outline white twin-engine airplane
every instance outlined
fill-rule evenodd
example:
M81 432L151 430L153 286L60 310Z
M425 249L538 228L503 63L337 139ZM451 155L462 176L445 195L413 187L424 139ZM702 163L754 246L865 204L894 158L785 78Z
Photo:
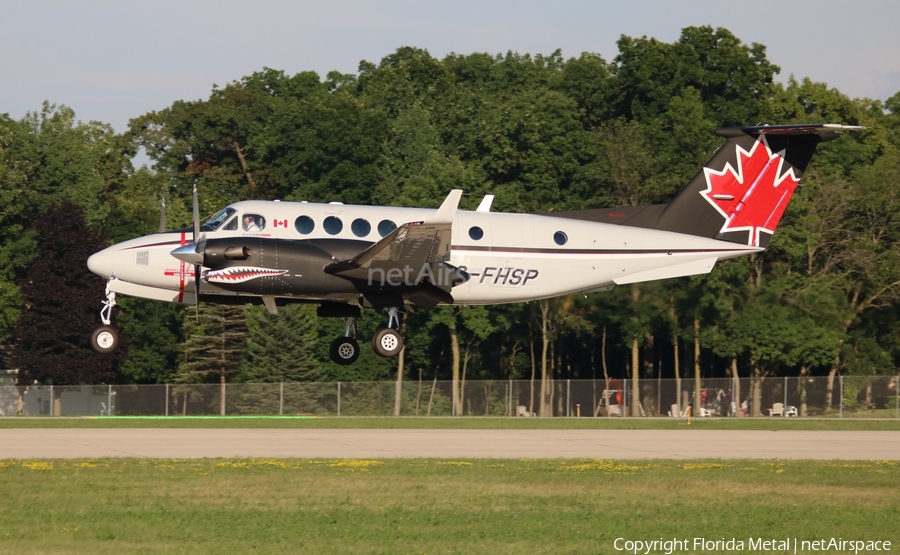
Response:
M717 131L727 142L670 204L541 214L490 213L491 196L486 196L475 212L457 209L463 191L452 190L438 209L242 200L228 206L200 226L195 189L193 230L162 232L119 243L89 257L88 268L108 280L101 316L104 326L94 332L93 345L100 353L114 350L119 339L109 323L117 294L195 305L200 301L234 304L261 303L274 315L280 305L293 302L317 303L319 317L345 317L345 334L333 342L330 353L336 364L351 364L360 356L355 327L362 307L386 309L388 323L371 338L375 353L385 357L397 355L403 346L397 313L413 306L429 309L441 304L473 305L518 302L612 289L616 285L708 273L718 260L759 252L766 247L818 143L836 138L840 131L860 128L833 124L813 124L724 128Z

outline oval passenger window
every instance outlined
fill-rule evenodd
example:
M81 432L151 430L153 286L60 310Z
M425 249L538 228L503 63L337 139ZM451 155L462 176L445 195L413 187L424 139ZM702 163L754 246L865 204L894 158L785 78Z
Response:
M295 220L295 229L301 234L306 235L311 233L315 228L315 223L310 216L303 215L299 217Z
M323 227L326 232L331 235L336 235L340 233L343 229L343 225L342 220L334 216L330 216L323 221Z
M394 231L397 227L393 221L389 220L382 220L378 225L377 229L380 236L384 237Z
M554 239L555 243L561 246L566 244L568 239L566 234L565 233L561 231L557 231L554 235Z
M371 224L367 220L360 218L353 220L351 226L351 230L355 236L360 237L364 237L370 234L371 228Z

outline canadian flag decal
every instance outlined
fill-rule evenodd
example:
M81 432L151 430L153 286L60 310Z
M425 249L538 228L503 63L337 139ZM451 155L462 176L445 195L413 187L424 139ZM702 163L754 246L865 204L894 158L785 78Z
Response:
M720 171L704 168L708 188L700 193L725 219L720 233L744 230L749 231L748 245L760 246L760 232L773 234L799 181L792 168L783 173L784 151L772 153L764 136L756 141L749 152L736 145L737 169L728 164Z
M282 227L287 228L288 224L288 220L286 219L282 220L274 219L274 226L275 228Z

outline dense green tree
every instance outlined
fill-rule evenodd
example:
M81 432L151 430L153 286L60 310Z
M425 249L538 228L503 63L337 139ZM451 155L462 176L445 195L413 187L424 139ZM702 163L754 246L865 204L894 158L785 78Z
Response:
M183 355L183 350L180 346L185 314L185 310L182 306L144 299L119 296L118 301L122 307L117 313L115 324L130 340L130 346L119 368L122 380L137 383L171 383L176 379L179 360Z
M199 185L203 215L246 197L435 207L452 187L467 191L461 207L473 209L484 193L496 193L495 211L533 212L668 202L722 143L712 132L718 126L762 123L831 122L865 125L867 129L821 146L767 251L753 258L720 262L711 275L618 288L610 293L521 305L417 311L404 317L407 343L402 375L397 362L372 355L366 341L386 320L384 313L366 310L358 325L364 353L355 366L338 366L328 359L328 345L345 330L342 319L314 319L310 307L289 307L276 316L236 307L228 318L249 331L220 344L211 306L198 327L189 310L138 299L122 299L121 329L133 340L117 367L116 379L138 382L206 382L223 376L222 365L200 363L231 351L223 374L247 381L424 379L531 378L542 380L544 393L525 402L542 415L560 411L552 381L568 377L632 377L645 410L655 402L639 384L667 373L698 377L750 375L758 388L769 376L851 373L871 376L886 372L900 360L896 188L900 175L898 164L900 93L884 102L850 98L826 84L792 76L783 86L773 80L779 70L759 44L745 44L725 28L686 27L674 43L623 36L611 63L590 52L565 60L559 51L548 54L451 54L439 60L420 48L402 47L375 63L361 62L357 74L302 72L292 76L268 67L212 91L207 99L174 102L170 107L135 118L121 138L105 124L78 122L70 109L48 105L17 122L0 115L0 265L0 341L6 340L27 306L25 274L37 261L41 211L66 200L81 208L89 225L116 241L157 230L160 198L167 201L169 229L189 225L192 186ZM134 171L127 159L142 147L155 166ZM392 399L408 410L413 394L406 388ZM466 411L461 387L454 398L458 415ZM417 392L418 409L427 413L423 395Z
M185 320L185 339L181 347L182 351L175 382L189 384L218 382L220 386L220 402L219 413L224 416L226 404L226 381L240 371L248 334L242 307L238 306L213 304L203 304L198 311L196 319L192 316Z
M703 102L705 117L720 126L738 125L767 120L770 112L770 102L777 89L773 78L781 69L767 60L765 46L756 43L745 45L727 29L703 26L683 28L680 39L671 45L646 36L638 39L622 36L618 42L619 52L612 65L615 114L644 121L656 120L665 114L672 99L680 97L685 88L690 87L698 91Z
M6 339L23 305L19 289L22 274L36 256L38 236L44 223L41 213L52 205L69 202L77 206L89 226L102 229L110 219L111 208L126 191L131 172L128 144L115 135L109 125L95 122L83 123L76 120L74 112L65 106L58 107L45 102L40 112L31 112L20 121L13 121L5 115L0 116L0 193L0 202L4 207L0 214L0 341Z
M104 242L95 227L87 226L78 206L67 202L47 208L39 217L40 225L37 230L35 256L20 282L25 304L13 333L13 349L12 362L19 370L18 381L22 386L34 383L66 385L112 383L117 379L116 367L127 347L127 340L121 336L122 348L109 356L96 353L91 347L91 332L100 325L98 315L104 287L87 269L83 261L91 254L104 247Z
M458 159L445 154L436 127L432 124L429 111L418 100L408 108L401 111L391 123L389 133L385 140L378 173L378 183L371 199L378 204L425 207L437 207L448 191L458 187L474 195L483 190L482 178L476 169L467 167Z
M270 314L262 307L249 307L245 309L246 322L248 330L246 353L238 379L247 382L271 382L314 381L322 378L322 369L316 357L317 325L318 321L314 305L290 305L279 308L277 316Z

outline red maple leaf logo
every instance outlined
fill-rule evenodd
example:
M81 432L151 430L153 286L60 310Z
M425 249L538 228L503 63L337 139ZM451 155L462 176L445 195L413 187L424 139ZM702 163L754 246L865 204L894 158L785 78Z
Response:
M773 154L763 134L748 153L736 144L737 169L728 164L720 171L704 168L708 188L700 193L726 220L720 232L746 230L750 231L748 245L759 246L760 231L773 234L799 181L792 168L786 172L782 173L784 151Z

